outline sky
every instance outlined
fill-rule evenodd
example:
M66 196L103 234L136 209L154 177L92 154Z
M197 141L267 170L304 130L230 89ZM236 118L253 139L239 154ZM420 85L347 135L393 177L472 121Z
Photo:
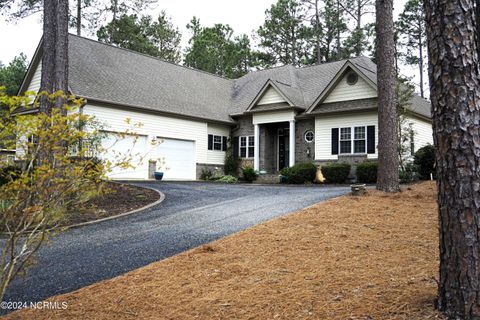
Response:
M237 34L246 34L250 36L263 22L265 18L265 12L276 0L163 0L159 0L156 4L144 13L156 16L163 9L172 20L173 24L179 28L183 36L182 45L184 49L190 36L186 26L193 16L199 18L202 25L208 26L217 23L229 24ZM14 23L6 21L5 16L0 16L0 62L6 64L21 52L25 53L30 61L42 34L41 14L37 13ZM406 0L394 0L394 17L396 18L402 10ZM416 68L403 66L402 73L408 76L416 76ZM373 21L374 17L370 16L369 20Z

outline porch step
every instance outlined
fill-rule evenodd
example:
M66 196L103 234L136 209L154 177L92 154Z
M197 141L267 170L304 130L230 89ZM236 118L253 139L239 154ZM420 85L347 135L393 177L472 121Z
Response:
M264 184L276 184L280 183L280 177L279 179L280 174L276 173L278 174L260 174L255 182L255 183Z

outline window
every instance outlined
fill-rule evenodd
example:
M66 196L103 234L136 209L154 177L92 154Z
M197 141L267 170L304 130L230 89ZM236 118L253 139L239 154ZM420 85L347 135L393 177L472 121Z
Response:
M239 153L241 158L253 158L254 156L254 136L242 136L238 138L240 139L239 147Z
M332 128L332 139L336 139L332 143L332 154L356 154L375 153L371 150L372 145L374 145L375 134L371 132L374 126L358 126L354 127L347 127L336 129L336 136ZM337 143L337 137L338 139L338 146Z
M314 138L314 132L311 130L309 130L305 132L304 137L305 141L308 143L309 143L313 142Z
M354 130L354 153L365 153L366 151L366 128L362 126L363 127L355 127Z
M213 138L213 150L217 150L221 151L222 149L222 138L223 137L214 135Z
M351 128L340 128L340 153L343 154L351 153Z
M222 151L226 151L227 147L227 137L225 136L221 136L209 134L208 137L208 150Z

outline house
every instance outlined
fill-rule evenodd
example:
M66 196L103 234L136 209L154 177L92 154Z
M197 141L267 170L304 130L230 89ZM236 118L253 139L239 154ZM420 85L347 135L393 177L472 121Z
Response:
M377 143L378 139L376 65L369 59L364 57L298 68L289 65L253 72L234 80L163 61L149 56L77 36L69 35L69 86L72 94L87 99L82 112L93 115L104 124L111 138L127 128L125 117L144 124L136 131L140 135L131 152L149 154L135 169L116 170L110 173L112 178L125 179L147 179L149 175L149 159L163 158L165 163L165 179L189 180L198 178L203 169L222 168L228 141L232 141L234 154L240 156L243 165L250 164L261 173L275 173L283 168L300 162L313 161L318 164L336 161L354 163L377 158ZM432 141L430 102L415 95L412 101L408 120L413 129L410 145L414 151ZM39 45L19 92L38 91L40 84L42 46ZM128 136L115 146L118 151L127 150L134 138ZM152 151L151 140L162 140Z

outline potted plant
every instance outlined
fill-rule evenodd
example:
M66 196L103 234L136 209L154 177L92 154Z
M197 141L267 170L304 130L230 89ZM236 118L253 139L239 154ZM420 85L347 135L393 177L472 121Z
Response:
M164 165L165 163L162 161L157 161L158 165L155 171L154 172L154 178L159 181L163 179L164 174L164 170L168 170L167 169Z

